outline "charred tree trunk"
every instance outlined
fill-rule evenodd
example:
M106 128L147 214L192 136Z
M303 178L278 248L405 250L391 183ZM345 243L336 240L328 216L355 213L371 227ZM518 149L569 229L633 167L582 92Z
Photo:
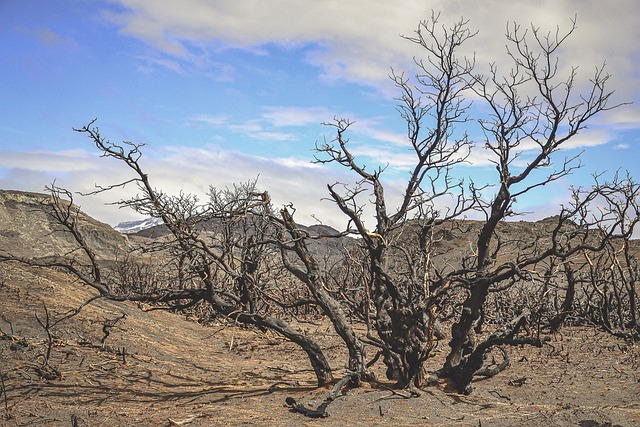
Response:
M469 362L469 355L478 350L472 336L474 327L482 315L482 309L487 297L492 280L486 276L486 271L490 263L489 248L498 223L504 218L511 203L511 197L509 189L508 167L503 163L502 184L491 205L491 213L480 232L477 241L476 270L471 281L469 296L465 299L459 320L452 327L452 337L449 345L451 349L441 372L445 376L452 378L457 390L461 392L467 391L467 386L471 381L468 373L475 363L467 367L464 366ZM464 385L462 389L457 387Z
M640 326L638 322L637 294L636 290L636 286L638 274L638 259L630 253L629 240L626 240L624 244L624 252L626 267L629 275L628 279L624 281L629 299L629 310L630 314L629 327L636 335L640 335Z
M509 360L506 352L503 348L504 363L503 363L492 369L483 368L485 356L492 347L504 345L519 345L526 344L541 347L543 342L538 338L532 337L515 337L528 321L529 312L525 311L491 335L485 340L474 347L468 347L469 354L459 362L451 367L446 373L440 372L440 376L445 376L451 379L451 384L459 393L470 394L472 390L471 383L475 374L484 371L481 375L488 376L492 376L497 374L503 370L508 364Z
M577 279L574 271L566 262L564 265L565 275L567 282L567 288L563 302L559 313L552 318L549 322L550 331L556 332L561 328L572 309L574 304Z
M474 349L475 344L472 338L472 331L476 322L481 316L481 310L488 294L489 287L489 283L483 280L480 280L472 285L469 297L464 302L462 311L459 321L452 326L452 337L449 345L451 349L442 371L447 376L453 375L455 367L465 363L463 359L465 355L471 353Z
M376 308L375 325L379 337L384 344L383 352L384 356L383 361L387 368L386 375L388 379L396 381L396 387L401 388L409 387L413 383L418 386L422 385L423 365L434 346L434 339L435 317L429 311L429 306L426 296L418 297L411 288L418 288L412 283L405 283L404 289L399 289L400 284L395 282L384 270L385 247L381 245L371 251L372 281L372 296Z
M320 307L332 323L335 331L341 338L347 347L349 355L348 370L356 374L358 381L367 381L374 378L367 368L365 347L347 319L346 315L339 302L326 291L322 278L320 268L312 255L309 251L305 241L307 237L300 229L287 209L282 209L281 213L284 225L293 239L293 250L305 266L305 272L286 261L286 256L283 252L283 260L288 270L305 283Z
M320 346L314 341L305 335L294 329L283 320L270 317L261 317L256 320L256 325L269 328L279 333L299 346L306 352L317 379L318 388L330 384L334 380L331 368Z

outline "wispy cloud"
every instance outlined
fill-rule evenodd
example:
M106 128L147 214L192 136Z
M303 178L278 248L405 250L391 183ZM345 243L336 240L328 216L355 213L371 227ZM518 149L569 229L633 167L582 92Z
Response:
M410 148L411 144L406 133L401 133L389 129L383 120L378 118L362 119L355 118L354 123L350 128L355 134L359 134L363 136L387 143L389 143L397 148Z
M604 126L611 126L618 130L623 130L640 129L640 105L625 105L621 107L605 113L601 116L596 118L595 122L603 125Z
M247 135L254 139L265 141L294 141L298 139L297 135L291 133L262 131L255 132L248 132Z
M229 131L243 135L253 139L267 142L270 141L293 141L298 139L295 134L286 132L280 132L270 129L266 129L264 125L257 120L250 120L246 122L238 124L230 124L226 126Z
M502 0L487 0L482 7L468 9L463 2L434 1L428 7L419 3L398 6L389 2L354 0L347 5L321 1L313 5L293 0L281 0L264 4L246 0L227 3L192 0L156 2L152 0L117 0L123 9L104 13L118 25L121 32L144 41L158 51L156 65L182 72L189 66L199 70L216 68L216 53L239 49L248 54L265 57L278 49L303 48L308 62L318 68L318 79L354 82L371 87L389 97L398 93L391 90L388 75L391 67L411 73L414 57L421 58L425 53L422 48L401 38L401 34L411 36L419 21L429 16L432 9L442 11L441 22L448 26L462 17L470 19L469 28L480 31L468 44L461 55L474 55L479 71L486 70L489 63L495 63L503 74L513 68L506 53L504 31L508 22L521 24L523 30L533 24L541 27L542 33L569 30L573 16L578 15L578 28L562 50L558 76L566 75L573 66L579 66L574 92L579 92L592 76L594 68L606 61L613 76L609 82L611 89L622 88L631 96L640 96L640 81L632 59L640 54L640 45L631 40L640 39L640 31L631 12L638 9L635 0L621 0L608 7L608 13L604 17L599 2L545 1L535 4L516 4ZM288 128L328 122L337 112L323 106L289 106L264 106L262 115L234 123L211 123L212 126L226 126L226 130L255 139L282 141L296 141L295 133ZM351 116L357 122L352 130L353 134L402 147L409 146L404 130L393 129L371 118ZM597 117L593 123L623 129L640 127L640 108L626 106ZM599 145L612 141L613 135L597 128L579 135L564 146L568 149ZM488 160L475 152L471 163L486 166ZM234 69L222 69L221 74L233 79ZM522 151L536 148L523 143ZM402 164L402 155L390 159ZM627 100L622 96L615 95L619 103ZM355 21L359 25L344 25Z
M188 122L198 123L202 123L216 127L224 125L230 118L226 115L215 115L201 114L197 114L188 118Z
M46 27L31 28L23 26L21 26L15 29L17 33L34 39L43 46L47 48L64 48L72 50L79 50L79 44L71 37L60 33L50 28Z
M38 38L43 45L48 46L54 46L60 44L62 39L60 35L53 31L47 28L42 28L38 30Z
M377 146L374 144L360 144L352 148L351 151L353 155L358 157L358 164L368 164L369 168L367 169L390 166L394 168L403 169L411 167L411 165L415 163L416 158L414 153L408 150L401 152L391 150L387 147Z
M179 74L182 75L186 75L187 72L184 68L178 61L164 58L156 58L148 56L138 56L138 59L143 63L138 67L138 71L145 73L150 73L154 72L159 68L164 68Z
M284 128L296 127L312 124L320 124L320 121L327 116L328 110L322 107L313 107L309 108L301 107L278 107L270 106L264 108L264 113L259 116L240 123L231 123L227 115L218 115L198 114L191 116L186 120L190 123L202 123L217 128L222 128L234 133L240 134L256 140L267 141L295 141L299 137L294 133L289 131L285 131Z
M613 138L612 132L609 128L601 127L585 129L572 138L561 147L566 150L573 149L592 147L609 143Z
M213 80L219 82L231 82L235 80L235 70L232 65L209 60L207 56L187 55L187 57L171 56L161 52L147 52L143 55L136 55L139 62L138 71L147 74L165 70L171 71L182 76L204 75Z
M246 134L250 134L260 132L264 129L263 125L257 120L254 119L238 124L228 124L227 127L230 130L234 132Z
M275 127L302 126L312 124L319 124L328 121L334 115L328 108L319 106L311 107L283 106L268 106L263 108L264 112L261 117Z

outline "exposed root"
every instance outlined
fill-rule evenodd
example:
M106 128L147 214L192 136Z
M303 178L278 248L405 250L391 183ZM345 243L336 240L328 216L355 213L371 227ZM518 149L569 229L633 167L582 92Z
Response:
M502 347L497 347L502 353L503 360L500 364L496 363L495 358L493 358L491 363L483 366L474 373L474 376L480 376L488 378L496 375L504 370L510 363L510 359L506 350Z
M386 396L377 399L380 400L388 399L392 397L397 396L407 399L416 398L421 396L421 393L411 386L407 391L401 390L396 390L392 388L382 385L382 389L383 388L393 394Z

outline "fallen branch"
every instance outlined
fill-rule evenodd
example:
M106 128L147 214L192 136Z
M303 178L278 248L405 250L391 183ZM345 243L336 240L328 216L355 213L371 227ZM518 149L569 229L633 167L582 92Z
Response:
M299 386L299 385L298 381L288 382L284 381L281 381L277 382L272 385L267 389L268 393L272 393L276 391L279 385L285 385L293 387L295 387Z
M175 420L171 418L168 418L169 425L172 426L180 426L192 423L194 420L198 418L199 417L195 415L191 415L182 420Z
M336 399L340 390L344 387L351 381L355 382L357 374L353 373L350 373L346 375L335 384L328 396L316 409L310 408L301 403L299 403L292 397L286 397L285 402L292 407L290 408L295 412L297 412L311 418L327 418L329 415L326 411L327 406Z
M9 411L8 403L8 399L6 390L6 386L4 380L4 374L1 370L0 373L0 383L2 387L2 391L4 398L4 403L6 415L6 419L8 420L12 418L12 417Z

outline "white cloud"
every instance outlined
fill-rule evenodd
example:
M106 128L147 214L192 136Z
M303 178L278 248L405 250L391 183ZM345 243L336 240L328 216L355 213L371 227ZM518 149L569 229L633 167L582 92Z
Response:
M610 143L613 139L612 132L604 128L599 127L592 129L584 129L576 135L560 146L561 150L552 155L552 159L563 159L565 150L579 150ZM533 140L523 140L516 149L511 149L511 158L514 159L513 165L517 167L523 167L527 166L534 156L538 155L540 151L539 147ZM471 151L467 161L470 165L483 167L489 165L494 165L497 158L493 152L485 147L483 143L478 143ZM571 154L566 155L570 157L579 151L576 151Z
M635 70L640 57L640 29L635 18L640 10L636 0L621 0L607 4L605 14L601 1L545 0L534 3L488 0L469 8L469 2L434 0L427 5L417 0L400 5L387 1L355 0L348 2L303 2L296 0L213 2L202 0L112 0L125 8L115 12L104 12L121 27L121 32L140 39L157 48L158 62L169 68L207 70L222 66L212 59L230 49L239 49L254 55L269 55L276 46L282 49L300 48L309 63L318 68L318 77L327 80L341 80L369 85L389 97L398 95L388 78L390 67L411 74L413 56L421 57L425 52L399 35L412 36L419 20L430 17L431 9L442 12L440 21L448 26L463 17L469 20L470 29L479 31L460 54L475 55L478 71L486 70L489 63L496 63L502 73L507 73L512 66L505 51L506 40L504 35L508 22L517 22L531 34L530 23L540 26L541 34L568 31L573 17L577 14L577 28L559 53L561 57L559 76L566 76L571 66L579 66L575 94L582 92L596 68L606 60L608 69L613 75L609 82L611 89L620 89L612 98L612 103L632 101L640 96L640 77ZM293 141L298 138L286 128L329 122L336 112L324 106L289 106L265 106L260 116L241 123L230 123L224 116L192 116L189 121L206 123L260 141ZM640 127L640 106L624 106L597 116L592 123L598 127L580 134L565 145L567 149L593 146L611 142L614 133L602 128L633 129ZM378 119L350 117L356 121L351 134L402 147L408 147L406 134L382 125ZM475 150L469 160L474 166L491 164L484 150ZM406 153L385 155L390 164L401 166L406 163ZM234 69L229 69L220 72L232 80ZM526 151L535 147L525 144L521 148Z
M230 124L226 127L230 130L234 132L243 133L249 134L259 132L263 130L263 126L256 120L252 120L239 124Z
M268 130L257 120L251 120L244 123L238 124L231 124L227 125L227 129L233 132L241 134L254 139L267 142L270 141L292 141L297 139L297 136L291 133L279 132Z
M201 148L174 146L153 148L153 156L143 156L141 165L150 178L153 186L170 194L189 193L199 196L200 200L205 200L210 185L220 188L258 177L258 187L269 191L276 207L293 202L297 212L298 221L305 224L313 224L316 217L329 225L339 228L346 226L346 219L333 203L325 200L328 196L326 185L338 182L353 184L356 176L341 168L310 163L307 159L292 157L267 158L223 148L214 144ZM75 192L86 193L95 189L95 185L105 186L125 181L135 176L125 166L111 159L99 158L97 154L84 151L21 153L6 150L0 153L0 188L42 192L45 186L55 180L57 185ZM412 153L408 151L403 154L389 151L382 147L369 144L355 148L354 153L366 164L366 159L375 159L378 164L368 165L370 169L387 162L395 171L389 171L382 176L386 188L387 204L390 211L400 202L400 197L406 185L403 172L412 164ZM102 221L115 225L122 221L139 218L138 214L109 205L115 201L133 196L137 191L136 186L130 185L123 189L117 188L110 192L88 197L77 195L75 201L89 214ZM539 206L533 201L522 209L535 212L539 218L540 213L554 208L540 201ZM438 208L444 209L452 201L445 197L436 202ZM368 218L367 224L373 224L371 206L367 205L365 212ZM370 194L364 192L360 199L366 204ZM487 164L486 156L478 155L480 164ZM54 158L54 167L46 166Z
M145 73L150 73L154 71L156 65L161 67L182 75L186 75L187 73L183 66L177 61L165 58L157 58L149 56L138 56L138 59L142 61L146 65L139 65L138 71Z
M612 126L619 130L640 129L640 105L635 104L633 105L624 105L614 110L605 112L602 116L596 118L594 122Z
M384 124L381 124L382 120L376 119L358 119L356 118L353 125L350 128L354 133L369 137L381 141L388 143L394 146L403 148L404 149L411 148L411 144L406 133L402 134L386 128Z
M241 134L250 138L263 141L294 141L299 138L295 133L279 131L279 128L288 127L298 127L316 123L319 126L321 122L329 117L328 109L320 107L264 106L264 113L257 118L248 120L242 123L230 123L227 115L219 115L197 114L192 116L187 119L187 123L202 123L217 128L224 128L231 132Z
M524 30L532 23L541 26L542 32L555 32L557 26L567 30L574 15L578 15L578 28L561 53L563 57L562 72L572 65L580 65L583 79L589 78L593 67L606 60L614 76L613 85L638 97L640 79L635 71L639 55L640 26L635 23L639 8L636 0L620 0L608 3L604 14L602 1L545 0L533 3L490 0L469 7L469 2L436 0L427 5L418 1L405 2L401 5L389 1L353 0L349 2L304 2L296 0L213 2L202 0L178 0L158 2L154 0L119 0L125 11L106 13L109 17L120 25L122 32L141 39L167 53L188 60L195 59L194 49L210 49L239 48L262 54L269 45L309 47L308 60L321 69L326 78L363 82L381 87L388 85L389 67L404 69L410 66L412 56L420 51L410 43L400 38L400 34L411 35L420 20L428 17L431 9L442 12L441 22L449 24L463 16L470 20L470 28L481 31L468 45L468 53L475 51L478 64L484 66L490 62L501 63L506 58L504 33L507 21L518 21Z
M263 141L294 141L298 139L296 135L291 133L277 132L262 131L260 132L251 132L247 134L252 138Z
M9 169L20 168L41 172L54 171L59 171L64 173L91 169L96 167L96 161L84 150L78 150L54 152L37 151L29 152L20 152L9 150L0 150L0 167Z
M301 169L322 169L323 167L316 163L309 161L309 159L303 159L295 157L289 157L285 158L279 158L271 159L277 164L283 165L288 168Z
M268 159L211 145L205 148L194 148L177 146L155 149L154 156L142 157L141 164L154 186L170 194L178 194L182 191L194 194L205 200L210 185L220 188L259 177L258 186L269 191L276 207L291 202L295 204L298 221L308 224L315 223L312 214L336 227L344 226L346 222L335 206L321 199L327 196L326 184L336 180L347 181L351 179L342 172L293 157ZM25 153L2 151L0 155L0 188L42 192L45 186L55 180L57 185L75 192L87 193L95 189L95 184L105 186L126 181L134 176L124 165L109 159L100 159L98 155L82 151ZM77 196L76 201L86 212L104 222L114 225L122 221L139 217L135 213L106 204L132 196L137 192L136 186L130 185L123 189L117 188L110 192L88 197ZM54 158L54 167L45 166Z

